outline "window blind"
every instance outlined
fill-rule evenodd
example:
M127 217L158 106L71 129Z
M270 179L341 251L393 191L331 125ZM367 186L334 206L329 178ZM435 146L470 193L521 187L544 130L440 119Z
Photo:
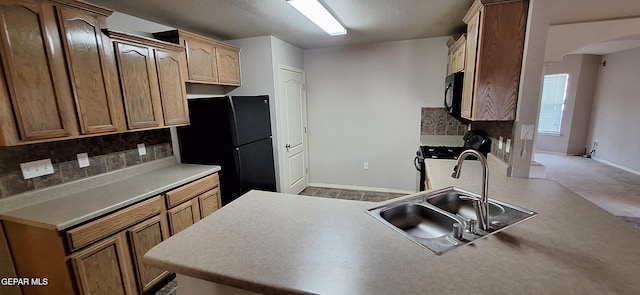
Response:
M554 74L544 76L541 104L539 116L538 132L554 134L560 134L561 123L564 107L564 102L566 94L566 88L568 81L568 74Z

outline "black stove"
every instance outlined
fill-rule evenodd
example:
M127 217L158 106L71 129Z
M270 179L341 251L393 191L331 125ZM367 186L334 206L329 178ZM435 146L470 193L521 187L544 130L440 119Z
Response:
M418 155L423 158L440 159L457 159L460 154L465 148L461 146L459 147L447 146L421 146Z
M420 146L420 147L414 160L414 164L420 175L420 191L425 190L425 159L449 159L456 160L462 152L468 149L474 149L486 156L490 149L490 145L491 143L489 138L483 131L471 130L466 133L463 138L464 145L460 146ZM475 156L470 156L466 159L472 160L477 159Z

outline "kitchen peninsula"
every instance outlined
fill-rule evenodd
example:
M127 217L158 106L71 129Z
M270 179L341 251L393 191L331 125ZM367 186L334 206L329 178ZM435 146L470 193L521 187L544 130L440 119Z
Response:
M537 211L539 216L494 235L440 256L431 253L365 213L367 209L380 205L376 203L320 198L256 191L251 191L200 222L153 248L144 257L145 263L177 273L180 292L196 292L197 288L233 288L241 294L263 293L268 294L490 294L636 294L640 292L640 282L636 279L640 271L640 233L624 222L552 181L540 179L504 178L501 164L495 159L490 159L489 197ZM481 168L479 162L465 161L460 180L449 178L454 160L427 160L435 189L453 185L478 192L481 184Z

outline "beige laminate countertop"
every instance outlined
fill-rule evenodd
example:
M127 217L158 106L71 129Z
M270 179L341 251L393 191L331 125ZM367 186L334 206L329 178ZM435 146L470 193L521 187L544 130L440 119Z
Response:
M373 203L252 191L149 251L144 260L152 265L184 275L266 294L307 293L332 294L612 294L640 294L640 233L629 225L556 183L548 180L507 178L494 172L490 177L490 197L530 209L539 213L537 217L502 232L440 256L426 250L365 213L366 209L381 205ZM454 161L428 161L436 188L452 185L478 191L480 166L478 161L464 162L461 180L451 179L448 175Z
M77 191L59 197L33 204L7 212L0 213L0 219L50 229L63 230L100 216L154 196L171 189L216 172L220 170L220 166L212 165L174 164L133 175L125 173L120 173L123 179L112 179L107 183ZM61 186L56 193L63 194L65 187ZM46 191L35 193L46 194Z

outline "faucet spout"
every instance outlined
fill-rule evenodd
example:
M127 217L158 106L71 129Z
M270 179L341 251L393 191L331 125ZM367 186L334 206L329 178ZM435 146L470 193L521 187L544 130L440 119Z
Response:
M468 156L473 156L477 157L481 164L483 168L482 183L482 189L479 210L476 210L476 213L478 221L478 225L482 230L487 231L489 230L489 215L488 192L488 167L487 160L484 155L477 151L472 149L470 149L462 152L459 156L457 165L455 166L451 175L454 178L459 178L461 173L462 168L462 164Z

